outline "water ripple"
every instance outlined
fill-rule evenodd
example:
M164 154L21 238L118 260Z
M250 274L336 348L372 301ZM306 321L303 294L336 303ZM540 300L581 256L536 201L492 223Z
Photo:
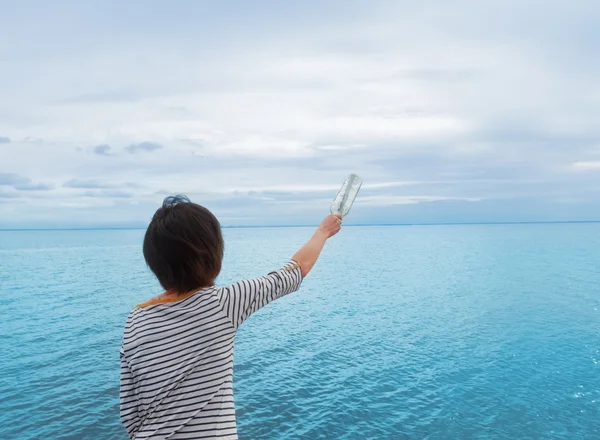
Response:
M600 225L516 225L510 226L348 228L330 244L300 293L285 298L256 313L241 329L236 343L235 388L240 439L600 439ZM144 265L140 245L144 231L49 231L41 232L0 232L0 301L3 348L0 369L0 439L126 439L118 418L118 351L124 319L132 306L160 291ZM221 284L242 276L257 276L281 263L309 234L307 229L226 230L227 250Z

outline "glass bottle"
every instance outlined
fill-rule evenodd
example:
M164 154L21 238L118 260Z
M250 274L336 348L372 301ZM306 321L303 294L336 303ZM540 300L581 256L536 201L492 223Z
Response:
M349 212L362 184L362 178L355 174L350 174L346 179L331 205L330 210L332 214L337 214L345 217Z

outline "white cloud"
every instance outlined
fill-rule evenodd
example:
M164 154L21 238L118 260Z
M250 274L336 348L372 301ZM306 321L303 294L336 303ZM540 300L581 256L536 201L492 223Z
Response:
M584 171L596 170L600 170L600 161L582 161L580 162L574 162L571 167L575 169L575 170Z
M347 174L355 171L364 177L362 206L378 207L451 201L468 204L464 216L470 215L474 199L548 197L547 188L561 187L560 197L598 201L586 192L599 184L597 174L564 172L598 169L600 130L597 124L600 114L595 20L600 13L597 2L532 2L462 0L431 5L400 1L346 2L343 9L328 1L318 3L319 15L312 13L317 4L281 2L247 20L247 3L240 1L234 9L183 1L180 8L147 7L140 9L129 3L107 2L92 8L86 3L50 7L41 1L36 15L17 5L1 14L0 25L7 37L0 44L1 83L0 134L11 141L0 143L0 173L17 174L28 180L29 191L5 188L0 216L0 224L68 219L142 222L167 191L191 194L234 219L270 217L274 205L323 210ZM97 186L65 188L66 182L102 183ZM299 212L277 208L277 213L291 221ZM43 211L57 202L64 208L51 215ZM541 185L514 185L518 182L541 181Z
M478 202L482 200L481 198L467 197L457 197L435 196L418 196L420 195L408 196L382 195L373 195L375 196L359 197L356 201L356 203L366 206L380 206L403 205L409 205L423 203L427 203L445 201L455 201Z

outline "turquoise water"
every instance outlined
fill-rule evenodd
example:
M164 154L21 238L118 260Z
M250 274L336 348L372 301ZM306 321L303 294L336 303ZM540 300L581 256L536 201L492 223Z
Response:
M332 241L300 292L269 305L244 324L236 340L235 389L240 439L599 439L600 431L600 224L550 224L534 225L347 227ZM161 291L145 267L141 253L142 231L0 231L0 334L2 341L0 372L0 439L126 439L118 418L118 351L125 318L131 307ZM286 260L313 231L303 228L226 230L226 259L220 283L262 274Z

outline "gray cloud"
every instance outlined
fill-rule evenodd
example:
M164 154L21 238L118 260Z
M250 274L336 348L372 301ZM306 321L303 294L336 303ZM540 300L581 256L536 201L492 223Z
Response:
M135 195L133 193L125 191L117 190L101 189L103 190L93 190L95 191L90 190L86 191L83 195L87 197L98 198L131 198Z
M1 136L0 137L0 144L7 144L11 142L11 139L7 137Z
M101 144L93 147L93 152L98 155L108 156L111 149L110 145L105 144Z
M85 179L71 179L63 184L63 188L87 189L95 189L112 188L114 185L104 182L92 179L87 180Z
M53 187L50 185L39 183L33 183L30 178L16 174L12 173L0 173L0 186L9 186L16 190L21 191L42 191L51 190Z
M13 186L14 189L22 191L45 191L53 189L52 185L43 184L39 183L38 184L30 183L27 183L23 184L18 184Z
M5 191L0 188L0 199L15 199L20 197L18 193L10 192Z
M28 184L31 180L28 178L17 174L11 173L0 173L0 185L11 186L15 185Z
M128 152L134 154L140 152L151 152L163 148L163 145L153 142L146 141L141 143L129 145L126 149Z
M122 188L141 189L146 187L140 183L132 182L107 182L102 180L94 179L83 179L75 178L65 182L62 186L63 188L82 189L89 189L93 190L98 189L118 189Z

